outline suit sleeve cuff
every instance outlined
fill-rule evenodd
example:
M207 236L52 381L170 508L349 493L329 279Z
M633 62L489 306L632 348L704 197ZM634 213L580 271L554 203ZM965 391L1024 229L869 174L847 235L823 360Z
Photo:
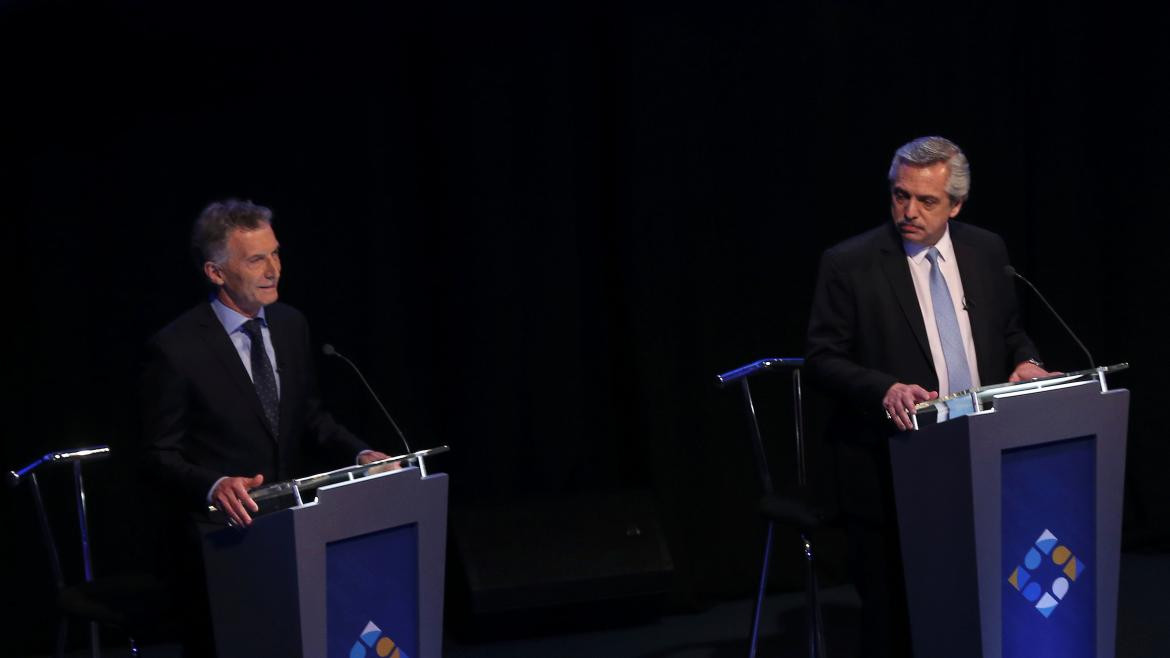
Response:
M212 497L215 490L219 483L228 478L225 476L217 479L212 485L209 489L206 495L206 499L208 506L212 505Z

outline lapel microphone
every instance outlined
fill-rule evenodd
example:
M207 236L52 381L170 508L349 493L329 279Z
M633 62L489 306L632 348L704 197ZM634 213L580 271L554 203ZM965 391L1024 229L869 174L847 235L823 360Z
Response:
M1095 368L1095 361L1089 351L1069 326L1040 292L1030 281L1023 276L1011 265L1005 265L1004 270L1005 274L1019 279L1035 292L1036 296L1038 297L1085 354L1089 361L1089 369Z
M396 422L376 394L356 365L349 359L340 353L330 344L327 343L322 346L322 352L328 356L335 356L347 363L354 371L369 393L390 423L405 447L407 453L414 453L406 438Z

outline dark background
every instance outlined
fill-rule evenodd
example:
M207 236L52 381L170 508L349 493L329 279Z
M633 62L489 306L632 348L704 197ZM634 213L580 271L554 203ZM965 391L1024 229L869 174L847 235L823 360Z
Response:
M606 490L648 490L657 501L685 596L743 596L752 589L760 528L751 509L755 494L738 397L713 387L713 374L764 356L800 356L817 258L833 243L888 219L885 175L893 149L920 134L944 134L964 147L973 165L973 196L960 217L1004 235L1016 267L1040 287L1103 364L1130 360L1134 367L1112 381L1133 390L1125 530L1130 549L1165 546L1168 524L1163 467L1170 451L1158 419L1167 354L1164 326L1167 55L1159 22L1115 5L976 3L520 2L334 3L295 8L283 4L0 1L0 143L8 347L3 369L3 468L16 468L50 449L105 443L127 456L137 440L136 378L143 341L204 294L186 253L189 224L207 201L235 195L273 207L285 265L280 298L306 311L319 342L329 342L359 363L417 448L447 443L454 504L545 499ZM48 635L48 575L25 491L3 491L4 581L28 604L5 615L5 624ZM90 475L98 564L131 562L139 510L124 462L114 461ZM350 372L334 360L319 365L335 416L392 453L395 437ZM1045 310L1021 287L1026 322L1050 366L1078 370L1087 360ZM782 382L761 385L760 403L785 476L788 396Z

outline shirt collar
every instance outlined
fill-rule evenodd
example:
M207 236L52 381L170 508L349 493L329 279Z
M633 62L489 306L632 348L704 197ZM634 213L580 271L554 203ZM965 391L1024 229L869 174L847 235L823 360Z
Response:
M229 335L241 330L243 324L251 319L226 306L217 296L213 296L210 303L213 311L215 315L225 330ZM260 320L261 326L267 326L265 312L265 308L262 306L256 317Z
M949 221L941 239L933 246L937 248L943 261L953 262L954 249L949 230ZM915 264L921 264L925 257L930 247L905 240L903 240L903 247L906 254Z

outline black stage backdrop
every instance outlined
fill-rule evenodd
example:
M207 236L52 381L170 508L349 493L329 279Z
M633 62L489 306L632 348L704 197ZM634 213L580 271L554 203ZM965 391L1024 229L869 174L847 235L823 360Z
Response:
M167 2L0 2L0 151L6 260L3 467L15 468L49 449L106 443L125 456L136 441L135 385L143 340L204 294L186 251L189 223L207 201L234 195L272 206L286 266L280 297L307 312L316 336L359 362L417 447L449 443L454 504L526 500L613 489L649 489L658 502L687 595L735 595L751 591L761 531L751 512L755 489L737 393L714 389L713 374L762 356L800 356L816 262L823 248L888 219L885 172L894 147L921 134L944 134L964 146L974 166L973 196L961 218L1003 234L1018 270L1033 278L1103 363L1133 362L1113 383L1133 389L1126 529L1131 547L1166 541L1164 465L1168 456L1161 416L1167 349L1162 330L1166 158L1165 45L1157 23L1106 4L927 3L543 2L322 3L297 9L283 3ZM4 491L4 582L29 605L6 614L6 623L48 637L48 577L25 492ZM90 475L98 562L121 566L135 555L134 519L144 507L127 484L129 467L115 464ZM329 400L341 420L391 453L398 442L351 374L336 361L319 364ZM1055 368L1080 369L1087 361L1044 309L1021 288L1028 327ZM787 451L787 397L782 383L764 391L778 457Z

